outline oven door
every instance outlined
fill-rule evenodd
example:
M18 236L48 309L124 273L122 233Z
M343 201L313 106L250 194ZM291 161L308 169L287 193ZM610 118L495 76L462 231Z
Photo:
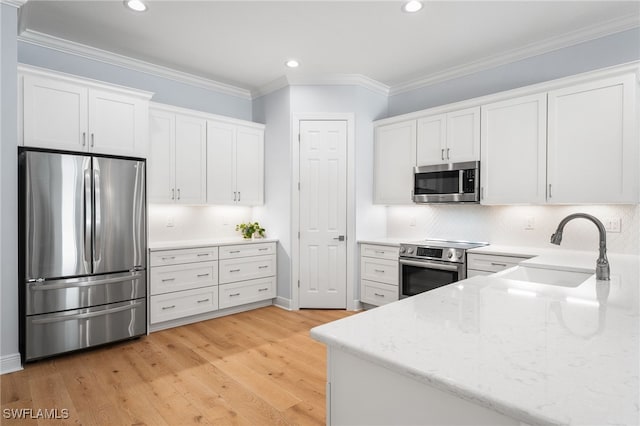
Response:
M423 292L428 291L465 279L466 275L464 264L440 262L425 260L411 260L399 258L400 298L406 298Z

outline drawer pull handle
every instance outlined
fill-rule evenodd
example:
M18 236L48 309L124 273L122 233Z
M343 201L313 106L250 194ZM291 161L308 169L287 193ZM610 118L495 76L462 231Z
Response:
M385 251L380 250L376 250L375 253L378 254L385 254Z
M199 257L204 256L208 256L211 254L209 253L200 253L196 255Z
M170 305L172 306L166 306L162 307L162 310L166 310L170 309L175 308L175 305Z
M380 273L384 273L386 271L384 270L378 269L374 269L374 272Z
M506 267L507 265L508 264L500 263L491 262L491 265L494 266L499 266Z
M384 298L385 296L383 294L377 293L374 292L374 295L378 297L382 297Z
M204 273L206 274L197 274L197 277L205 277L211 275L208 273Z
M270 248L260 248L257 250L261 251L265 251L269 249Z
M268 268L268 265L263 265L258 267L259 269L263 269Z
M169 278L165 279L160 280L163 282L175 281L175 278Z
M207 302L211 299L208 298L206 299L198 300L197 303L202 303Z
M231 297L239 296L241 294L239 293L234 293L229 295Z
M167 257L162 257L162 260L171 260L175 259L175 256L171 256Z
M240 250L236 250L232 251L229 251L230 254L233 254L240 253Z
M235 272L240 272L240 269L234 269L232 270L228 271L232 273Z
M261 288L257 290L260 291L258 292L266 291L270 288Z

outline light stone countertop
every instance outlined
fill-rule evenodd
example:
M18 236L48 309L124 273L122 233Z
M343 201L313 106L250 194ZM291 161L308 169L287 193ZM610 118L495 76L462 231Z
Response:
M407 242L407 239L395 238L390 238L380 237L382 238L363 239L358 241L359 244L364 244L383 245L397 247L399 247L401 243Z
M640 423L639 371L640 367L640 257L628 255L610 255L611 282L596 282L594 275L577 287L562 287L506 279L497 274L475 277L314 328L310 333L315 339L459 397L529 424L557 424L596 425L619 424L636 425ZM567 250L543 254L530 260L532 266L594 271L596 256L588 252L571 252Z
M278 239L271 238L251 239L245 239L241 237L233 237L229 238L222 238L212 239L194 240L172 241L150 242L148 246L150 251L154 251L178 249L196 248L212 246L237 245L238 244L249 244L278 242Z

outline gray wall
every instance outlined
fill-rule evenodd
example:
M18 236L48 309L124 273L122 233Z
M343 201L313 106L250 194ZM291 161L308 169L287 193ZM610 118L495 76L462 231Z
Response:
M291 249L291 199L290 195L291 181L291 115L290 88L286 87L254 100L253 105L254 120L261 123L266 124L265 135L265 205L254 208L254 220L259 221L266 230L269 237L275 237L279 239L277 256L278 264L277 296L286 299L291 299L291 263L290 259Z
M389 97L389 116L393 116L507 90L568 76L597 69L633 61L640 60L640 27L625 31L508 64L480 72L446 81Z
M0 321L0 357L18 353L18 302L17 241L17 119L16 111L17 99L17 8L0 4L0 156Z
M252 100L229 95L141 72L63 52L23 42L18 42L18 61L22 63L49 69L147 91L155 93L152 100L157 102L240 119L252 120Z
M355 204L356 212L356 238L384 236L386 231L386 211L384 207L372 205L373 155L373 128L372 121L385 116L387 107L387 97L358 86L292 86L258 98L254 102L254 120L266 123L265 148L265 207L254 208L254 217L280 240L280 250L278 254L278 296L287 299L291 299L291 248L292 244L291 225L291 198L290 189L292 184L291 163L292 125L297 124L290 122L294 113L355 113L355 151L356 159L355 174L356 196ZM357 285L354 298L358 297L359 289Z

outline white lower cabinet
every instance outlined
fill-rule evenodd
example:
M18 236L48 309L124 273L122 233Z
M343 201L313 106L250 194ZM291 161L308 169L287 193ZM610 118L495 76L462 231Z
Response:
M276 297L276 267L275 243L259 243L230 246L226 246L220 253L219 269L220 277L220 309L270 299ZM257 253L274 253L260 255Z
M151 324L157 323L161 322L217 310L218 308L218 285L190 290L186 290L173 293L151 296L150 309L150 314Z
M361 301L371 305L380 306L395 301L399 300L399 288L398 247L364 244L360 247L361 251L360 264L360 279Z
M482 275L489 275L517 265L521 262L532 257L533 256L515 255L507 254L503 255L499 255L476 253L467 253L467 278Z
M220 289L219 308L226 308L276 297L276 277L270 277L220 285Z
M267 301L276 297L276 242L248 243L234 245L212 246L197 248L157 250L150 253L150 276L149 321L152 331L228 314L223 311L215 312L226 308L237 307L233 312L243 309L241 305L248 305L244 310L256 308L248 304L263 301Z

